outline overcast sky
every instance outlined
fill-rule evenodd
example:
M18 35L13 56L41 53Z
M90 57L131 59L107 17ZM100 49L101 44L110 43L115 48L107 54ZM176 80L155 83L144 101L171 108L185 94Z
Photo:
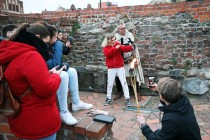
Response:
M91 4L92 8L98 8L98 3L101 1L99 0L22 0L23 2L24 9L24 13L40 13L44 10L46 9L49 11L55 11L59 6L59 5L67 9L69 9L72 4L74 4L76 8L86 8L88 4ZM140 5L144 5L148 4L151 0L101 0L103 2L108 2L106 1L117 3L119 7L120 6L125 6Z

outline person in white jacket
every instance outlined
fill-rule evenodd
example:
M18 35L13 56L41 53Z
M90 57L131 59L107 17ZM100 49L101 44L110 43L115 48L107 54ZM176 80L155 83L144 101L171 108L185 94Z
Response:
M134 41L134 37L132 33L128 31L125 24L124 23L120 23L118 26L118 32L114 35L116 36L116 40L119 42L123 45L132 45L132 44ZM131 75L129 72L130 68L130 64L133 59L133 53L131 50L130 52L122 53L124 60L125 65L124 66L126 78L127 77L137 76L136 77L137 82L139 82L140 81L138 73L134 74L136 75ZM117 93L115 97L114 96L114 100L116 100L122 97L123 93L122 92L122 86L120 82L118 77L116 77L116 80L115 80L118 92ZM129 84L130 86L129 82L130 83L128 79L128 86Z

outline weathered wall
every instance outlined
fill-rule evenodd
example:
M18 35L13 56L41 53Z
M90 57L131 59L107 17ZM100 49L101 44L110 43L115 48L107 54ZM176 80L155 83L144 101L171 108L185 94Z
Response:
M102 52L101 42L106 34L114 31L118 22L122 21L128 23L128 28L133 29L129 23L126 14L127 14L132 22L135 23L136 41L136 46L138 47L141 57L141 61L145 76L148 73L154 73L162 70L166 71L172 69L180 68L185 70L191 67L209 67L210 45L210 0L203 0L205 1L184 2L148 5L144 5L120 7L116 7L99 9L70 10L57 12L53 11L44 11L40 14L35 13L33 14L10 15L10 23L14 17L15 21L29 21L46 20L51 23L58 25L64 24L70 21L74 21L78 20L81 24L81 28L75 36L75 44L70 55L64 58L73 66L77 67L79 71L86 71L93 73L106 72L104 56ZM94 78L98 79L96 73ZM95 79L89 81L95 81Z
M205 0L202 2L195 1L193 2L186 2L162 4L121 7L103 9L81 10L58 12L52 12L46 11L40 14L33 14L13 15L6 17L0 17L1 24L12 23L19 23L27 21L31 21L46 20L55 24L61 22L63 18L69 20L75 20L75 17L81 24L81 28L75 36L74 34L75 42L70 55L64 58L73 66L77 68L79 76L80 89L93 90L92 88L106 90L106 69L104 57L102 50L101 44L106 34L114 31L118 22L123 21L127 23L129 29L134 29L129 23L124 12L125 9L132 22L136 25L136 46L138 47L141 57L141 61L145 77L149 73L154 73L159 72L158 74L162 76L167 76L170 69L182 69L188 77L201 77L201 79L196 79L197 83L201 83L202 78L206 80L210 79L210 52L210 0ZM18 139L9 134L11 134L5 118L0 118L1 123L0 126L0 139ZM185 72L191 67L206 68L201 70L195 69ZM206 90L202 94L210 89L205 85L210 85L204 83ZM159 71L166 71L162 73Z
M43 11L40 15L45 19L50 19L63 17L72 18L78 17L80 22L89 22L91 18L92 20L103 17L110 17L115 16L118 14L124 13L124 9L128 12L134 13L141 17L146 17L157 16L155 17L162 16L169 16L174 15L180 12L186 12L190 14L193 18L197 19L201 22L209 21L210 16L209 13L209 5L210 1L209 0L206 0L202 1L187 2L169 3L162 4L146 5L129 6L121 7L115 7L99 9L91 9L77 10L71 11L73 10L61 11L57 12L51 11ZM27 16L34 16L34 14L27 14Z
M75 36L76 40L75 48L72 51L70 63L76 66L81 66L85 67L88 65L104 65L104 59L101 51L100 44L104 37L104 33L109 32L110 27L101 28L107 21L113 29L116 27L116 23L120 20L124 20L126 23L125 14L125 10L133 22L136 22L137 44L141 55L143 67L145 70L166 69L170 66L177 68L186 68L190 66L201 66L208 67L209 63L208 58L210 53L209 49L210 31L210 24L209 26L210 18L210 0L205 0L201 2L196 1L192 2L185 2L161 4L132 6L99 9L81 10L53 12L54 11L44 11L39 15L45 19L54 20L61 18L74 19L76 17L80 23L87 23L83 25L92 26L96 29L102 29L104 30L97 33L90 33L91 29L88 31L83 31ZM108 21L113 17L117 17L113 24ZM34 14L28 14L29 18Z

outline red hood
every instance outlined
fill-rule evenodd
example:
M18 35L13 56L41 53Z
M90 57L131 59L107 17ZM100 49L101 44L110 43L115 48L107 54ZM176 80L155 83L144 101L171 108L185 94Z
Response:
M0 44L0 65L2 65L6 64L18 56L26 52L31 51L37 51L37 49L29 45L22 43L10 41L3 40Z

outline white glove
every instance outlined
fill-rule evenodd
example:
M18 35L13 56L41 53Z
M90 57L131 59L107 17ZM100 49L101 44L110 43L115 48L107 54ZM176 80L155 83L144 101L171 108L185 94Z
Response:
M92 114L98 115L99 114L108 115L110 113L107 111L105 111L97 109L91 109L89 113Z

